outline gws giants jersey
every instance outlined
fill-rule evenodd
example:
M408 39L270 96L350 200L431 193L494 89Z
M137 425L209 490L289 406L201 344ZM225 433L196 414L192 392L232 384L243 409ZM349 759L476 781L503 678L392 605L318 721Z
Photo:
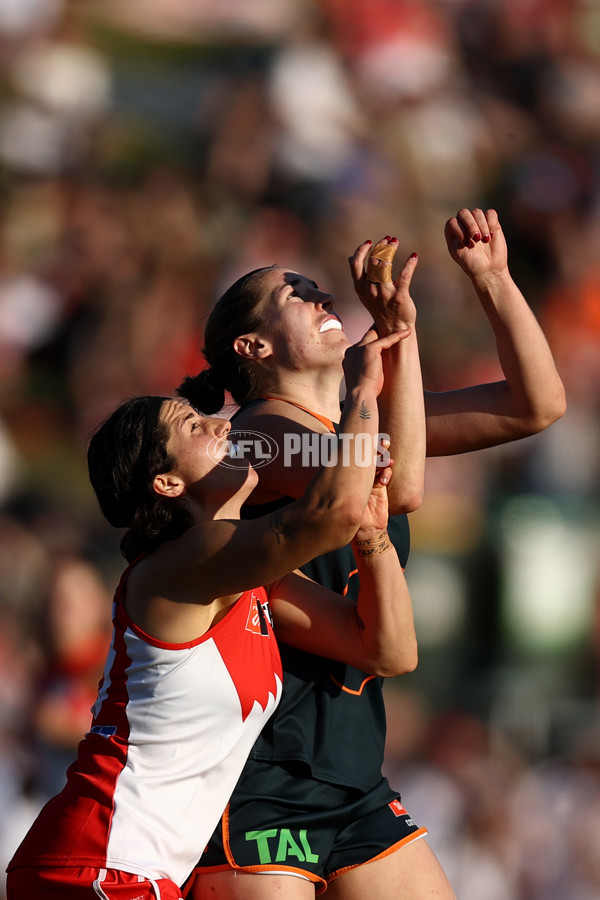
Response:
M250 756L257 760L287 763L297 761L308 764L313 778L332 784L368 791L380 782L384 754L386 730L385 708L382 690L383 680L340 662L318 657L280 643L284 675L284 688L282 702L259 736ZM315 581L356 601L358 597L359 581L351 544L317 557L301 567L302 572ZM389 517L388 534L404 569L407 562L410 546L410 533L407 515L402 514ZM242 507L242 518L250 519L267 514L292 502L293 498L285 496L259 506ZM286 401L312 415L334 433L337 427L333 422L291 401ZM244 773L239 782L241 791L253 793L251 768L247 778ZM245 410L270 398L264 398L246 405Z
M115 595L112 641L93 713L92 727L79 746L78 757L67 772L67 783L62 792L47 803L11 862L10 868L26 865L116 868L151 878L168 878L180 885L191 872L221 816L257 735L278 704L282 689L281 661L270 621L266 594L262 587L244 593L224 617L202 637L184 644L167 644L153 639L136 627L126 614L121 598L126 572Z

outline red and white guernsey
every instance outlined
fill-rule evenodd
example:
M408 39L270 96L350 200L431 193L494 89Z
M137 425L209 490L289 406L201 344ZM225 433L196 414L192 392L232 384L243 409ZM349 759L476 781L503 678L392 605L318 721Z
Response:
M194 867L223 812L256 737L280 700L282 687L281 661L270 623L266 593L262 587L245 592L225 616L202 637L184 644L168 644L152 639L133 624L125 612L121 598L126 572L115 595L113 637L93 714L92 727L79 746L77 759L68 770L66 787L45 806L9 866L89 866L120 869L154 879L167 878L181 885Z

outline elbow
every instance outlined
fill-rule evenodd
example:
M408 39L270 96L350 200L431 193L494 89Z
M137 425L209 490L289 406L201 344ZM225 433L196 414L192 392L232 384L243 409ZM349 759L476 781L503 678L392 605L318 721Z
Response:
M316 538L322 534L322 540L331 545L319 552L325 552L350 543L360 527L364 513L364 508L352 496L342 500L320 504L309 518L311 534Z
M414 648L406 660L402 671L397 674L408 674L415 671L417 667L418 663L418 650L416 644L415 644Z
M547 411L547 427L555 422L565 414L567 407L566 393L561 381L560 390L557 390L552 407Z
M513 440L531 436L542 432L556 422L565 414L567 407L566 394L561 380L557 379L553 386L546 389L543 396L531 399L523 398L522 403L513 411L513 427L505 440Z
M419 509L423 501L424 495L424 488L425 472L424 467L419 474L415 473L413 477L407 477L400 471L392 471L392 477L388 486L388 502L390 514L410 513Z
M373 673L379 677L386 678L394 677L411 673L417 668L418 662L418 651L416 643L413 647L407 648L401 653L392 658L378 660L373 667Z
M324 512L326 527L330 528L334 527L338 534L344 534L346 537L345 543L349 543L355 535L361 524L365 510L365 504L361 504L356 497L349 496L328 506Z
M423 487L416 487L411 491L405 491L394 496L389 496L389 515L407 514L413 512L420 508L422 504L424 496L424 491Z
M556 390L553 397L548 399L546 403L538 410L535 416L531 419L530 433L534 434L542 432L557 421L565 414L567 407L566 394L561 382L560 389Z

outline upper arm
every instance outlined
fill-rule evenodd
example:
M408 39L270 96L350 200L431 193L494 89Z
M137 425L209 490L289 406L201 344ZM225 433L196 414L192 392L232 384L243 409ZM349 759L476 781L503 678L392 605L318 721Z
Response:
M238 592L275 581L319 555L349 542L357 529L356 506L352 497L344 495L333 511L330 503L309 491L300 498L268 514L252 520L216 519L191 528L177 540L165 543L157 552L157 590L173 594L175 599L196 603Z
M314 556L315 540L301 522L296 523L288 515L279 526L280 519L287 513L287 509L253 520L213 520L206 526L193 527L167 548L168 557L162 561L163 580L176 595L175 599L196 598L196 602L247 590L279 578L306 562Z
M269 600L273 615L276 636L281 642L312 654L345 662L367 672L367 661L361 638L361 630L355 604L352 600L326 588L297 572L293 572L271 587Z
M481 449L521 438L533 432L512 407L510 393L506 381L499 381L446 392L425 392L427 456L439 456L456 454Z

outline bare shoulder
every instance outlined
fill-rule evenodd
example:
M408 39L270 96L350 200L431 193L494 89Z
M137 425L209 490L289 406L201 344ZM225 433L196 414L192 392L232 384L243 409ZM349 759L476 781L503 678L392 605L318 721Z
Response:
M145 594L150 593L158 593L175 601L185 600L191 585L197 602L207 602L216 596L211 574L214 568L214 561L233 539L240 524L237 520L219 519L196 525L175 540L167 541L156 550L143 559L132 571L130 580L132 590Z

